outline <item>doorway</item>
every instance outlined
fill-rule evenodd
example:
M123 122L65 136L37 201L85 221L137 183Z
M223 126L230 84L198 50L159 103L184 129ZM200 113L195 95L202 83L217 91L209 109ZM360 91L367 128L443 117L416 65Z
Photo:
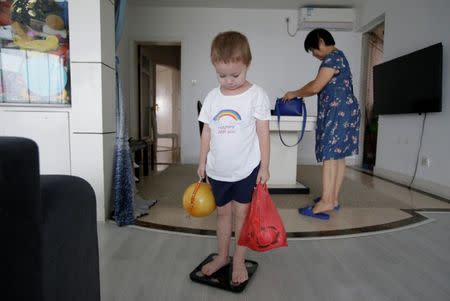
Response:
M365 47L366 51L366 59L365 63L366 69L365 83L366 88L364 97L365 101L364 113L364 128L363 153L362 168L371 171L373 171L376 161L377 136L378 130L378 116L375 115L373 109L374 104L373 91L373 66L381 63L383 58L384 36L384 22L383 22L364 34Z
M140 139L146 140L150 145L150 159L151 169L155 171L161 171L173 164L179 163L180 159L180 131L181 109L181 77L180 73L181 59L181 45L177 43L164 44L158 43L138 43L138 75L139 119Z
M156 124L154 125L155 135L157 138L157 148L156 160L158 169L160 170L172 164L178 163L180 159L179 142L180 114L179 106L180 90L180 71L172 66L156 64L156 108L155 112Z

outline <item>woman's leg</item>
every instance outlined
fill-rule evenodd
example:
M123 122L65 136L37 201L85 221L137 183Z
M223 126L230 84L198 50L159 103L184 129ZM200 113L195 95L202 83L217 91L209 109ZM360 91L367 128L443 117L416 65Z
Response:
M225 205L217 208L217 234L218 252L218 256L212 261L204 265L201 269L202 273L209 276L218 270L229 262L229 249L230 241L232 230L232 208L231 201Z
M235 224L235 250L233 258L233 262L232 283L240 283L245 282L248 278L248 274L247 270L245 266L245 259L246 247L240 246L238 244L240 233L246 217L249 208L249 204L244 204L232 201L232 206Z
M338 205L339 201L339 196L345 174L346 165L345 158L337 160L337 172L335 180L334 189L333 201L335 207Z
M314 206L313 210L314 214L321 213L321 212L330 211L334 209L334 191L335 181L337 174L337 160L324 160L323 164L322 175L322 193L321 200Z

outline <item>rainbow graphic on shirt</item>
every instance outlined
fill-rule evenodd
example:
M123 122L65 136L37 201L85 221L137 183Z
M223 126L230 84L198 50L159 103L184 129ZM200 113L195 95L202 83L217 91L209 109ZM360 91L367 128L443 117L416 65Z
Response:
M222 118L229 117L237 121L242 119L239 113L234 110L228 109L224 109L226 110L221 110L218 114L217 113L213 119L214 121L218 121L222 119Z

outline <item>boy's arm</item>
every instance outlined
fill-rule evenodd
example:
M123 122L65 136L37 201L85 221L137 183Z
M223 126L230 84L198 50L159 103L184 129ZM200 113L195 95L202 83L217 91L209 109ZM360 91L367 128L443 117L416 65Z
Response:
M257 183L260 181L264 184L268 181L270 176L269 172L270 150L269 122L269 120L262 120L256 119L256 129L259 141L260 150L261 154L261 162L260 169L258 174Z
M197 171L198 175L201 179L205 178L205 171L206 165L207 155L209 151L210 143L211 132L208 124L205 123L203 127L201 138L200 152L199 159L198 169Z

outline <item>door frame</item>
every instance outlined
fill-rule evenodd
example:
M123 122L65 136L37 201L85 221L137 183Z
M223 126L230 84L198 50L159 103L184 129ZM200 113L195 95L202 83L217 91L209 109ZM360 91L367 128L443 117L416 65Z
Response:
M147 57L148 61L148 69L145 69L142 61L145 55L142 51L140 43L138 46L137 82L138 88L138 109L139 139L145 140L147 143L151 143L154 139L154 130L151 126L151 121L152 115L150 110L154 110L156 98L155 96L156 92L155 93L156 87L155 88L156 80L156 74L155 70L154 65L150 57ZM141 89L141 80L142 72L149 77L149 81L153 81L149 86L150 93L149 94L149 101L150 103L148 108L142 103L143 93ZM148 114L148 124L147 126L148 134L144 136L143 132L146 126L143 123L143 121L145 114ZM148 112L144 111L148 110Z
M383 13L370 22L356 31L362 34L361 44L362 43L361 51L360 80L361 86L359 94L361 117L362 117L360 127L359 151L358 166L363 167L363 159L365 132L365 123L366 109L365 111L366 100L367 80L368 70L369 40L369 33L378 26L383 23L385 24L385 14ZM376 156L375 161L376 163Z
M182 63L182 54L183 44L181 40L177 41L163 41L141 40L130 40L129 44L131 52L130 67L130 89L129 96L130 94L129 109L129 116L130 128L133 128L134 117L138 117L137 128L137 135L140 136L140 114L139 110L140 106L139 99L139 78L138 74L139 70L138 68L139 60L139 46L180 46L180 59ZM151 143L150 147L151 165L153 171L156 159L156 146ZM182 121L183 117L180 111L180 120L181 119L179 131L179 157L181 163L182 151L181 143L182 141ZM183 98L182 89L182 80L183 68L181 63L180 65L180 110L182 109ZM151 109L154 110L156 102L156 84L154 88L153 98L152 102L153 104ZM154 79L156 82L156 74Z

